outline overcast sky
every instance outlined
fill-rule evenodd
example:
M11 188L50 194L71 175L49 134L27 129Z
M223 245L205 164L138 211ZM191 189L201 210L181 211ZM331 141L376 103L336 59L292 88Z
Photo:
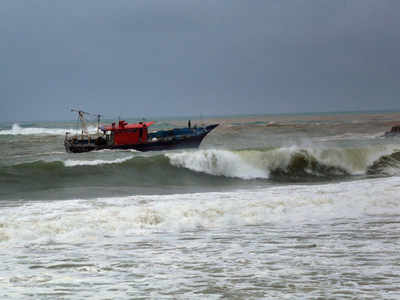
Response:
M75 118L68 110L73 107L113 116L134 117L266 113L285 113L356 110L400 109L400 1L396 0L289 0L213 0L67 0L0 0L0 121L49 120L67 120Z

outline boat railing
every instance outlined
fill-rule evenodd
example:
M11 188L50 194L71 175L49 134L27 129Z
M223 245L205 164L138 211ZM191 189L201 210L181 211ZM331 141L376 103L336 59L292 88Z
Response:
M66 132L65 139L70 140L86 141L87 140L90 144L90 142L95 140L99 138L100 137L104 137L105 135L101 133L85 134L84 133L71 135L71 133L70 132Z

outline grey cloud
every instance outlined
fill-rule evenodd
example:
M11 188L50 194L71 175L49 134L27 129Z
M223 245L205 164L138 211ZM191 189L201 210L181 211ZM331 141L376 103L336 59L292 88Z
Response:
M400 77L399 56L400 1L355 0L351 1L160 1L103 1L18 1L4 0L0 9L0 82L0 120L69 119L68 107L73 106L129 117L175 115L300 112L306 111L399 109L400 88L397 81Z

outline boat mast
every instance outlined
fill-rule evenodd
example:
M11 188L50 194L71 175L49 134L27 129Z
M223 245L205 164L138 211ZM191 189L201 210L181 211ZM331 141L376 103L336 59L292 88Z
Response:
M97 127L97 134L99 134L100 126L100 120L101 116L99 113L97 116L97 124L98 122Z
M95 114L79 110L75 109L71 109L72 112L77 112L81 123L82 130L82 134L88 135L89 134L86 121L84 117L84 115L90 115L94 116L94 114L97 118L97 134L99 134L100 126L100 120L102 115L98 114Z
M77 112L81 123L82 133L83 134L88 135L88 129L86 123L86 121L84 117L84 114L90 114L88 113L80 110L72 109L70 110L73 112Z

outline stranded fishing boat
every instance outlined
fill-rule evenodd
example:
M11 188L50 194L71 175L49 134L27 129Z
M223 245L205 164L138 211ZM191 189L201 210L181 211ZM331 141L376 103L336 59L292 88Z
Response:
M122 120L117 123L113 123L108 126L100 126L100 115L97 115L98 119L97 133L89 135L84 115L88 113L82 111L72 110L78 113L82 129L81 134L71 135L67 131L64 142L64 145L67 152L79 153L105 149L132 149L141 151L167 150L189 148L197 148L200 144L205 136L219 125L215 124L203 127L191 126L189 120L188 127L157 131L149 133L148 128L156 122L142 122L129 124Z

